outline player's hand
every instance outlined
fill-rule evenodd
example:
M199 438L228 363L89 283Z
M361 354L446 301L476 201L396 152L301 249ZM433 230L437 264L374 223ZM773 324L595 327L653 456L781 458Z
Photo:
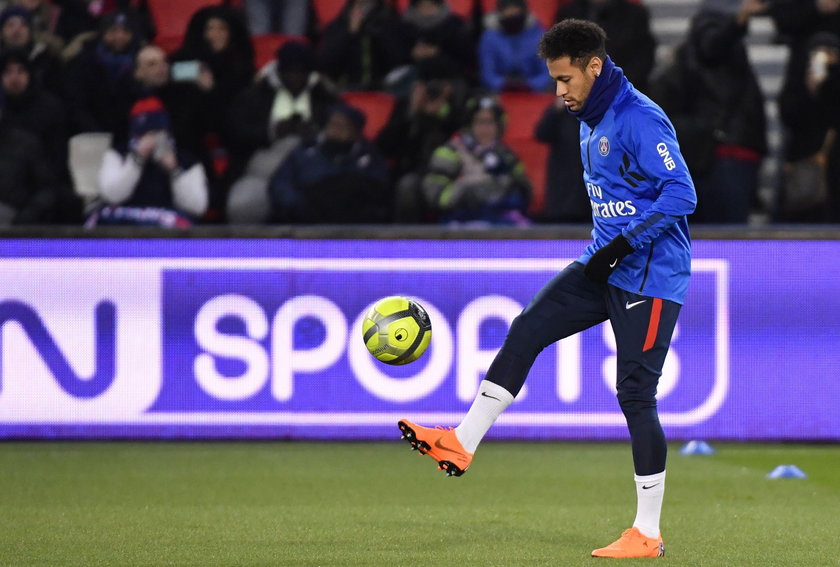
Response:
M584 267L584 273L587 278L594 282L601 283L606 283L610 275L616 268L623 258L634 251L633 247L629 243L620 233L614 239L594 253Z

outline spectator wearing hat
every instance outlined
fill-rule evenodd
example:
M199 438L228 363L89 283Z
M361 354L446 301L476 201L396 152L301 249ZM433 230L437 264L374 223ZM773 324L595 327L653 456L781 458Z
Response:
M214 108L210 92L212 76L208 68L202 67L195 76L182 77L173 71L165 52L159 46L147 45L139 49L134 66L135 92L134 101L154 95L162 101L171 122L171 130L178 146L200 161L208 178L210 190L210 203L206 220L216 220L220 213L223 189L220 176L214 168L216 148L208 142L212 139L218 145L219 136L215 133L223 126L222 111Z
M398 98L386 124L376 139L376 145L390 163L392 180L395 190L395 221L400 222L421 222L427 219L421 189L421 183L433 152L448 141L460 126L462 105L456 86L457 68L453 68L446 59L434 57L421 61L418 65L418 73L409 93Z
M300 142L313 139L326 124L331 108L338 100L337 94L315 69L315 52L306 42L291 41L278 48L275 60L261 70L259 80L240 94L234 102L228 115L228 135L232 156L229 172L235 181L228 195L227 208L228 221L236 223L261 223L267 220L270 209L267 190L269 180L285 158Z
M380 223L393 221L392 200L387 181L387 166L377 149L362 136L366 117L357 108L337 103L332 108L326 125L315 141L296 148L283 163L271 179L270 190L274 221L284 223Z
M29 11L31 15L35 41L44 43L52 53L59 55L64 47L64 40L58 35L54 33L56 21L61 10L49 0L13 0L8 4L20 6Z
M64 82L68 107L70 135L81 132L109 132L124 142L127 135L127 117L135 96L133 78L135 58L142 41L132 14L128 12L114 12L103 19L99 34L82 44L79 53L67 62L65 69Z
M762 160L768 153L764 95L748 56L745 40L751 19L766 12L768 5L760 0L703 0L697 13L692 17L686 39L675 51L673 64L657 71L651 81L651 97L660 104L675 126L683 153L695 185L698 203L692 218L694 222L746 224L758 191L758 178Z
M11 126L5 118L5 93L0 89L0 226L9 226L15 224L47 224L53 222L57 197L54 173L45 154L42 144L35 135Z
M60 202L56 210L56 221L77 224L81 217L81 203L74 193L67 166L68 150L68 138L66 124L66 110L62 101L32 81L28 60L18 53L13 52L0 55L0 85L6 96L5 121L8 126L29 132L37 138L44 150L45 158L55 176L56 187L59 191Z
M0 79L6 97L5 120L8 125L30 132L40 140L46 151L46 155L54 170L58 172L66 167L68 137L66 123L66 109L61 99L49 92L33 81L29 61L19 53L11 52L0 55Z
M525 214L531 198L532 188L519 158L501 139L504 129L505 114L497 98L487 95L481 95L467 101L465 126L433 154L422 186L428 207L437 212L440 222L479 223L520 226L530 224Z
M4 52L17 52L28 59L33 79L40 85L60 97L63 93L61 60L44 42L36 40L33 25L33 17L30 11L21 6L13 5L8 7L0 13L0 49Z
M491 92L508 91L546 91L551 87L552 79L546 72L544 61L538 57L536 49L544 30L538 21L528 10L525 0L498 0L496 12L488 18L487 27L480 37L478 48L479 69L482 86Z
M207 180L202 165L185 151L178 148L172 135L169 118L159 98L149 97L138 101L131 108L128 144L113 145L105 154L99 174L100 196L102 204L89 218L86 225L90 227L108 224L126 224L171 227L186 227L192 224L191 218L199 217L205 212L208 202Z
M387 74L396 68L410 61L409 52L411 45L407 40L405 28L397 12L384 0L348 0L340 15L328 25L321 38L319 67L341 90L380 90Z

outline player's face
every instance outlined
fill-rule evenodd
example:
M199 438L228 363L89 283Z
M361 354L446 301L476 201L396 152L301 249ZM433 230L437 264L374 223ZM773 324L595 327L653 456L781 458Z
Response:
M555 80L556 88L556 96L562 98L567 109L576 112L582 109L590 93L595 80L601 71L602 63L598 57L592 57L583 70L577 65L573 64L571 58L568 56L546 61L549 74Z

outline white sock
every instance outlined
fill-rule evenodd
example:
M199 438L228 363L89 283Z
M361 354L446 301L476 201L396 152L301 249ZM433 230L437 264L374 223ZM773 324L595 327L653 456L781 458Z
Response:
M501 413L512 403L514 398L512 394L502 387L484 379L479 386L479 390L468 412L460 424L455 430L456 437L463 447L470 453L474 453L481 440Z
M634 475L637 492L637 512L633 526L639 529L642 534L649 538L658 538L660 534L660 517L664 493L666 471L657 474L642 476Z

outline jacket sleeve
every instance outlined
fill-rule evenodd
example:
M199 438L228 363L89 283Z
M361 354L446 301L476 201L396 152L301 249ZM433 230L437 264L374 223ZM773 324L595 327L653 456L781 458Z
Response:
M456 151L447 144L436 149L430 160L427 172L422 182L422 190L428 204L434 208L444 209L448 207L454 184L462 168L461 160Z
M628 130L639 164L645 177L652 183L657 195L651 206L632 221L622 230L622 234L635 249L640 249L653 240L683 217L693 212L697 201L694 185L676 139L673 127L665 117L658 113L646 113L633 118L634 127Z
M128 200L132 195L140 178L142 171L142 166L129 154L124 157L112 148L105 152L99 174L100 194L103 200L110 204L120 204Z
M208 203L208 186L205 172L203 167L199 162L188 169L178 174L172 181L173 201L176 208L191 215L198 216L202 215L206 210Z

